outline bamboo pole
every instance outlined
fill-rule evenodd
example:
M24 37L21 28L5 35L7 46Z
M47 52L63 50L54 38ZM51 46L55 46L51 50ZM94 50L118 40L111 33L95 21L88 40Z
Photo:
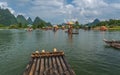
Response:
M35 58L32 65L31 69L29 73L29 75L33 75L34 73L36 63L37 59Z
M41 61L41 62L40 66L41 64L40 69L40 74L38 75L43 75L44 71L44 58L42 56Z
M58 71L58 68L56 64L57 63L55 59L57 57L52 57L53 64L52 62L54 70L54 75L60 75Z
M49 65L50 75L53 75L53 71L51 70L53 70L51 57L49 57Z
M62 56L60 56L59 59L61 61L61 65L64 71L63 70L63 74L70 75L70 74L66 65L64 61L63 60Z
M39 75L39 71L40 67L39 68L40 64L40 58L36 58L38 59L36 65L35 75Z
M62 57L69 71L71 75L77 75L75 73L70 66L65 58L65 56Z
M45 68L44 75L48 75L49 73L49 57L45 57Z
M55 64L57 64L60 75L62 75L60 74L64 71L63 70L61 66L60 62L58 58L58 55L56 58L57 63Z

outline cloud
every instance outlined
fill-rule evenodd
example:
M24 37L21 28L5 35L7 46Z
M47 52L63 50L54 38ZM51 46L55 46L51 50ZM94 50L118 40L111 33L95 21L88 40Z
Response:
M119 15L120 10L117 9L120 9L120 3L118 3L114 1L113 3L111 2L108 3L104 0L73 0L73 2L72 3L76 6L74 7L78 9L76 10L80 13L76 13L80 15L78 16L83 19L80 19L82 21L83 20L84 23L86 19L87 22L87 20L90 21L96 18L103 19L118 18L118 13Z
M46 18L48 18L52 19L58 17L56 16L60 17L60 14L61 16L64 11L63 9L64 7L64 0L35 0L31 2L32 6L28 13L29 15L33 17L38 16L42 18L48 19Z
M74 12L75 7L71 4L66 4L65 0L35 0L34 2L33 0L31 4L33 5L30 10L29 15L32 16L40 16L41 18L45 18L45 19L49 18L53 20L53 19L57 20L55 19L59 19L60 22L60 18L62 22L64 19L64 18L68 17L69 14L72 14L73 10Z
M93 15L91 14L97 15L101 14L101 11L99 11L103 8L107 7L109 5L102 0L80 0L82 1L78 0L74 0L73 2L76 6L78 10L79 10L81 15ZM99 10L98 11L98 9L99 9Z
M23 9L23 11L16 13L18 15L18 13L21 13L25 15L27 12L27 16L29 16L33 18L36 18L34 17L38 16L46 20L54 22L52 21L55 20L61 21L59 23L63 21L64 21L65 18L77 18L81 21L84 22L81 20L85 20L86 18L93 19L93 17L100 15L102 11L101 12L100 8L106 7L109 5L102 0L98 1L100 0L74 0L71 2L72 4L67 3L66 0L31 0L33 1L29 0L16 0L14 4L16 3L19 6L16 6L20 9ZM12 13L15 13L15 12L12 8L8 7L8 4L7 3L3 3L5 7L10 9ZM25 4L27 4L29 3L28 7L27 5L25 7ZM98 9L99 7L99 11Z
M116 9L120 9L120 3L115 3L111 4L112 7Z
M0 7L3 9L9 9L12 14L16 13L15 12L12 8L8 7L8 3L6 2L0 2Z
M32 3L33 5L38 6L51 6L58 7L63 5L64 1L65 0L33 0Z
M103 0L74 0L70 3L67 3L66 0L34 0L31 2L32 6L29 11L28 14L33 17L38 16L45 19L53 22L53 20L56 20L61 21L59 23L64 21L64 19L69 18L67 19L72 18L78 18L78 19L81 23L85 23L86 21L90 21L96 18L104 19L113 17L116 14L111 13L113 12L116 13L114 12L119 11L114 9L119 9L120 7L119 2L118 4L114 3L114 4L112 3L110 4L106 2Z
M86 8L91 8L92 9L102 7L109 5L102 0L74 0L73 3L78 6Z
M59 23L64 22L64 19L75 18L76 18L81 22L79 23L83 23L94 20L96 18L103 19L101 20L106 19L115 18L119 18L119 16L118 16L120 12L120 1L118 0L69 0L69 3L68 0L11 0L13 1L9 0L0 0L3 1L7 1L5 2L0 2L0 6L5 9L7 8L13 13L19 15L17 14L21 13L26 16L30 17L34 19L37 15L38 16L43 19L47 21L53 22L55 23ZM9 2L9 7L8 5ZM13 9L14 7L14 11ZM15 12L16 11L18 12Z
M0 2L0 7L4 9L6 9L7 5L8 6L7 2Z
M26 17L26 13L16 12L14 12L16 11L12 9L14 8L9 7L8 3L6 2L0 2L0 7L3 9L9 9L10 12L15 15L16 18L17 15L21 15L25 16L26 20L28 17L27 15ZM25 2L29 0L27 0L23 1L25 0L21 1L23 0L20 1Z

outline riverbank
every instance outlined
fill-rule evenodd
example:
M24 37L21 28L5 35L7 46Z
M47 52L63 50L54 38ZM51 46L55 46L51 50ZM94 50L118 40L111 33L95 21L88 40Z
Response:
M120 26L106 26L107 30L111 30L109 31L115 30L120 31ZM28 28L21 28L17 27L17 28L6 26L4 27L0 27L0 30L9 29L21 29L26 30ZM93 28L91 29L93 30L100 30L101 26L97 26ZM48 29L52 30L52 28L42 28L44 29ZM41 29L40 27L39 29ZM59 29L61 29L60 27Z
M110 30L120 30L120 26L114 26L112 27L107 28Z
M111 30L109 31L114 30L120 30L120 26L106 26L107 30ZM93 30L100 30L101 26L96 26L98 27L94 27Z

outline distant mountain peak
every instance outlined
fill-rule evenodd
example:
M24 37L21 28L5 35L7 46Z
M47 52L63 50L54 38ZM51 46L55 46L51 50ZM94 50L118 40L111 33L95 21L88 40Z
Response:
M100 20L96 18L92 23L88 23L87 25L95 25L100 22Z
M18 15L17 18L18 23L22 23L24 25L28 24L28 23L26 19L23 15Z
M96 19L92 22L95 23L99 23L101 21L98 19Z
M35 25L39 25L36 27L43 27L49 25L51 25L51 23L48 23L39 17L37 16L34 20L33 22L32 19L29 17L27 20L23 15L19 14L21 15L17 15L17 17L13 16L15 15L11 13L9 9L5 8L7 9L4 9L0 7L0 24L3 25L9 26L15 24L15 25L20 24L24 26L25 25L31 24Z
M29 24L32 24L33 22L31 18L29 17L27 20Z
M17 22L16 18L15 17L9 10L10 9L1 9L0 7L0 24L7 25L8 26L12 24L16 24Z

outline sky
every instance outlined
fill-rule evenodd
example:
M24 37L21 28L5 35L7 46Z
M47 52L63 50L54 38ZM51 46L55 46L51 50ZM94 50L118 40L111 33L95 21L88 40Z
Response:
M86 23L91 22L95 19L98 18L100 20L118 19L120 19L120 0L0 0L0 7L4 9L8 8L12 14L16 15L15 16L19 15L23 15L27 18L30 17L34 20L36 16L38 16L42 19L53 24L58 24L69 21L69 20L80 21L78 22L82 24Z

